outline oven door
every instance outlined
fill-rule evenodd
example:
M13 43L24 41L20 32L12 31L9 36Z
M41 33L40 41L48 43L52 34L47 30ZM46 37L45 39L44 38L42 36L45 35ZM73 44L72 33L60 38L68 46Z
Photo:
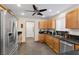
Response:
M61 39L60 44L60 53L62 53L74 50L74 44L73 44L69 42L63 41Z

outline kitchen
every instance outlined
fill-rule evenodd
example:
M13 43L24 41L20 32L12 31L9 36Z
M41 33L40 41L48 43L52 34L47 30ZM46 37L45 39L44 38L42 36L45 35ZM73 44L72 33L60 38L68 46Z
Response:
M79 50L78 46L79 47L78 41L79 43L78 38L79 40L79 35L78 37L79 33L77 36L76 34L78 33L73 33L75 34L71 33L74 31L72 30L76 30L79 31L78 28L79 30L78 21L78 8L74 8L72 9L68 11L68 10L58 15L51 18L49 18L49 20L40 21L39 24L39 30L40 28L39 34L40 32L39 37L39 41L43 43L45 43L54 51L58 54L59 52L59 54L63 54L67 55L65 54L69 55L72 54L70 55L74 55L78 53L79 52L75 50ZM71 29L72 31L70 31Z
M7 55L9 54L12 55L12 53L17 52L14 50L19 49L17 48L23 45L23 44L27 44L28 45L29 43L29 41L26 40L30 40L31 39L26 39L26 22L33 22L35 23L34 32L35 33L34 36L34 40L33 40L35 44L37 44L39 46L37 43L44 44L50 49L51 49L52 52L51 53L55 52L55 55L78 55L79 53L79 21L78 17L79 13L79 5L77 4L70 4L72 5L64 4L49 4L51 5L47 4L43 5L44 4L39 4L31 5L33 4L18 5L18 6L17 8L16 4L5 4L4 6L2 5L0 5L0 7L3 8L3 9L1 9L1 15L2 15L1 18L2 23L1 24L3 25L0 25L1 29L0 30L1 32L0 33L4 33L0 35L1 36L1 40L0 41L2 44L0 47L1 48L0 51L2 51L2 53L0 54ZM44 15L42 17L40 16L35 15L34 17L34 13L33 16L31 14L33 13L26 12L27 11L31 10L32 9L32 5L33 6L39 7L39 9L43 8L47 8L48 11L46 12L45 10L44 14L47 13L46 15L50 15L49 17ZM22 15L19 15L20 12L23 12ZM10 9L7 9L3 7L5 6ZM56 13L51 15L49 14L53 13L56 12ZM3 11L4 8L5 10L6 9L8 11ZM36 13L39 11L33 11ZM25 12L24 12L25 8L26 8L26 11ZM25 13L27 14L25 15L23 14ZM27 41L28 43L28 44L25 42ZM29 50L27 48L26 48L26 50ZM18 15L18 17L15 16ZM28 48L31 49L33 48ZM33 53L33 51L31 52L32 53ZM7 34L8 32L8 36ZM44 47L43 45L42 47ZM27 51L25 51L27 52L29 51ZM31 54L33 55L35 54L33 54ZM44 55L43 53L42 55ZM48 53L47 55L49 55ZM52 7L49 7L50 6ZM17 15L14 15L15 14ZM15 39L12 39L13 38ZM10 39L12 40L9 40Z

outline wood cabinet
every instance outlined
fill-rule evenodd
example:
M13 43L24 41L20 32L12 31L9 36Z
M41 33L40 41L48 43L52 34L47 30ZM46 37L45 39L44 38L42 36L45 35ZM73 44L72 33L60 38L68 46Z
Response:
M45 42L45 34L39 34L39 37L38 35L39 40L41 43Z
M52 36L47 35L46 38L46 40L45 40L49 47L52 48L53 48L53 41L51 37Z
M79 44L75 44L75 50L79 50Z
M72 12L67 13L66 18L66 28L72 29L76 29L79 28L79 16L78 18L79 13L79 9L78 8L71 11Z
M54 44L53 50L57 53L61 52L60 51L60 43L59 39L55 38L53 38L54 43L53 46Z
M77 23L77 28L79 28L79 7L78 9L78 14L77 18L78 16Z
M39 29L55 29L56 25L56 23L55 18L51 18L47 20L42 20L40 21L38 27L39 25Z
M45 41L50 48L57 53L61 52L60 51L60 43L59 39L53 37L49 35L46 36L46 41Z
M54 18L50 18L48 21L48 25L47 23L49 29L55 29L56 25L56 22Z
M46 29L47 27L47 21L45 20L41 20L39 23L39 29Z

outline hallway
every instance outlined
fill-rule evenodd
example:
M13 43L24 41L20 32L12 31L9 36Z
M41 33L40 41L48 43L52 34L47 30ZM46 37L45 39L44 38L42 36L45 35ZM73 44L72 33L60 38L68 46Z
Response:
M41 44L40 42L35 42L33 38L27 38L26 40L26 44L23 44L19 47L17 52L19 53L16 55L54 55L56 53L53 53L51 49L45 44Z

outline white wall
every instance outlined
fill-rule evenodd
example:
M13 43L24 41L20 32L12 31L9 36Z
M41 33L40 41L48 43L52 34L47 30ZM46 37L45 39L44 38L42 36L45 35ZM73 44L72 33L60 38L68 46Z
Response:
M65 25L66 27L65 20L66 20L65 16L66 12L64 13L59 14L56 18L56 30L61 31L68 31L68 29L66 29Z
M69 29L69 34L76 35L78 35L79 37L79 29Z
M35 41L38 41L38 33L39 35L38 23L40 20L43 20L41 19L37 19L25 18L21 18L19 19L26 20L26 22L29 21L33 21L35 24Z

